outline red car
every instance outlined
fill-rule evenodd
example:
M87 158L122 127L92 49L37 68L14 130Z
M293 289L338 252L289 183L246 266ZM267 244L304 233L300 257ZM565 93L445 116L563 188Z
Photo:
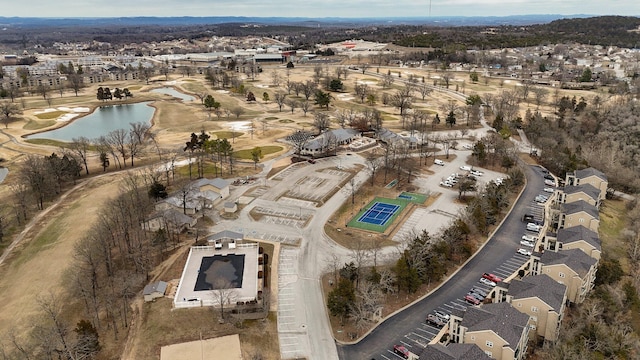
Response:
M409 351L403 346L399 345L394 345L393 350L395 354L399 355L405 359L408 359L410 355Z
M479 305L480 303L480 301L478 299L471 295L467 294L464 299L467 302L474 305Z
M502 279L495 275L490 273L485 273L481 276L484 278L492 281L496 283L501 282L502 280Z

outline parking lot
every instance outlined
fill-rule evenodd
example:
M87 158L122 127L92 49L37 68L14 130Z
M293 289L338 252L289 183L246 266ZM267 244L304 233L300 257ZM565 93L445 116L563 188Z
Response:
M402 337L398 337L396 344L405 346L411 352L415 354L420 354L430 341L440 332L441 328L428 324L423 318L423 322L409 332L402 335ZM509 260L490 272L504 279L522 266L527 261L528 257L515 253ZM463 310L472 305L464 300L464 294L461 295L450 301L439 306L435 309L445 314L450 314L454 309ZM388 360L402 358L393 352L391 345L386 351L375 357ZM493 288L478 281L474 287L489 292ZM478 274L478 280L479 280L482 274ZM465 289L465 293L470 290L472 289Z
M297 274L298 248L282 247L279 258L278 269L278 304L277 317L280 351L283 358L291 358L304 357L304 349L309 347L304 345L307 340L306 333L304 335L305 325L297 322L296 312L299 306L304 306L298 302L296 298L294 285L298 278Z

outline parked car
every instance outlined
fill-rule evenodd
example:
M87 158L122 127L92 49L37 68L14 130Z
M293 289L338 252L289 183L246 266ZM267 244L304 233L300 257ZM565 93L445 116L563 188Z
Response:
M483 273L482 277L486 279L490 280L496 283L499 282L503 281L502 280L501 278L491 273Z
M434 162L434 164L442 166L446 165L445 164L445 162L439 159L435 159Z
M530 242L534 242L533 243L537 242L537 238L531 235L526 234L522 236L522 240L523 240Z
M221 240L215 240L214 247L216 250L221 249L222 249L223 245Z
M453 187L453 184L449 183L451 182L443 181L445 182L440 182L440 186L449 187L449 188Z
M469 144L464 144L463 147L464 149L471 150L473 149L473 145Z
M460 166L460 170L466 171L470 171L473 169L469 166L463 165L465 166Z
M522 240L520 241L520 245L522 245L528 247L534 247L535 245L535 243L524 240Z
M474 170L470 170L470 173L475 176L482 176L484 173L480 171Z
M478 288L473 287L471 291L481 295L485 297L485 299L488 295L488 291L487 293L485 290Z
M556 184L554 180L552 180L546 179L544 182L545 185L552 186L556 186Z
M480 294L476 293L472 291L469 291L467 295L470 295L477 299L477 300L481 302L483 301L485 297Z
M446 323L446 322L437 316L433 314L428 314L426 320L427 323L431 325L433 325L437 327L443 327Z
M469 303L475 305L479 305L480 303L480 301L471 295L467 294L466 296L465 294L464 300Z
M517 250L517 254L518 253L525 256L531 256L532 254L533 253L529 250L523 249L524 248L520 248Z
M548 199L548 197L542 195L538 195L537 197L536 195L535 201L539 203L545 203Z
M533 223L528 223L526 227L527 230L530 231L538 232L540 231L542 227L540 225Z
M400 345L394 345L393 350L395 354L399 355L405 359L408 359L410 355L409 351L404 346Z
M497 286L496 285L496 283L490 280L483 277L484 278L480 278L480 282L491 287Z
M433 312L435 315L443 320L448 321L450 319L450 315L444 312L438 310L434 310L434 312Z
M542 190L545 192L550 193L554 193L555 191L555 189L548 187L547 187Z
M308 159L307 161L312 164L315 164L317 162L313 159Z

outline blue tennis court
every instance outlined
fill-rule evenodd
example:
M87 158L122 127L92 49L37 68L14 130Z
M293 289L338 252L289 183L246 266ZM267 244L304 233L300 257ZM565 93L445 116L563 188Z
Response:
M401 207L398 205L389 204L380 202L376 202L358 218L357 222L362 222L371 224L376 225L384 226L393 216L398 210Z

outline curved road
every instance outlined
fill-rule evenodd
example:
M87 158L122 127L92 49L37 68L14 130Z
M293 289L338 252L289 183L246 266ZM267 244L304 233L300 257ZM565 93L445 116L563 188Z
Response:
M427 326L424 320L426 315L435 309L446 310L454 307L461 308L467 305L461 300L470 288L482 286L477 282L484 271L503 275L526 260L524 256L516 254L526 224L521 221L522 216L534 206L534 198L545 188L540 168L535 166L525 166L525 174L528 184L510 213L488 242L464 267L445 282L440 288L403 311L386 320L359 343L352 345L338 345L338 354L341 359L355 360L360 359L400 359L391 350L394 344L402 344L418 356L437 330Z

